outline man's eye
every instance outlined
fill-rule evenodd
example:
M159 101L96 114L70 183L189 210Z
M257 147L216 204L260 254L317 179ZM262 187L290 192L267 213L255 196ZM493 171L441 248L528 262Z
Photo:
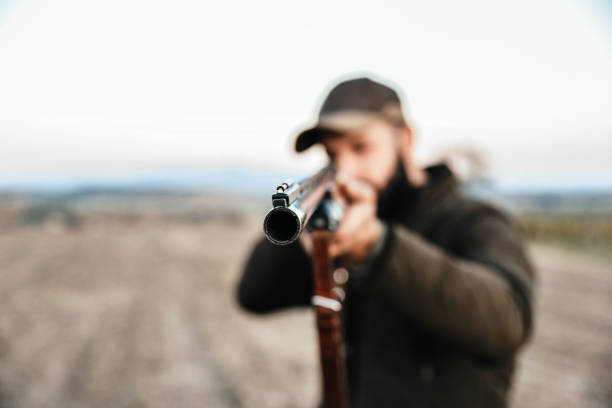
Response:
M366 150L367 149L367 145L364 143L355 143L357 144L353 144L352 149L353 147L353 151L358 152L362 152Z

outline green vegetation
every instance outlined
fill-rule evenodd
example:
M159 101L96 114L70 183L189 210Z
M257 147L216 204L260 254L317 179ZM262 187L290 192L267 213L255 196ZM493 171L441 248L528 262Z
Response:
M70 208L61 202L55 201L47 201L45 202L37 203L23 210L20 218L21 224L30 225L38 225L50 221L56 221L69 227L76 227L80 222L78 215Z
M612 215L605 214L601 215L595 214L525 214L519 217L518 222L527 238L536 241L549 242L595 253L612 258Z

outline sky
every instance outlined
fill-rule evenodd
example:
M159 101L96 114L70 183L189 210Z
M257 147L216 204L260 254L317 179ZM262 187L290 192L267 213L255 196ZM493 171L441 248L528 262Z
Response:
M116 172L179 168L235 168L312 172L325 161L321 149L297 156L291 149L296 132L313 123L326 90L338 79L366 73L400 88L417 137L417 155L424 164L435 162L442 154L461 146L483 152L492 178L522 182L612 182L612 4L606 0L481 1L308 1L227 1L223 2L118 0L100 2L77 0L0 0L0 180L55 173Z

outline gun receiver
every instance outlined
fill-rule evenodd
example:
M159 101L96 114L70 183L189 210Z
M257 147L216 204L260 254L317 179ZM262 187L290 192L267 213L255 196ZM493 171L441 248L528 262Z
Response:
M313 213L321 201L325 197L336 174L336 167L330 164L312 176L299 182L288 180L280 184L276 189L276 193L272 195L273 208L267 213L263 225L265 235L270 242L279 245L286 245L295 241L304 229Z

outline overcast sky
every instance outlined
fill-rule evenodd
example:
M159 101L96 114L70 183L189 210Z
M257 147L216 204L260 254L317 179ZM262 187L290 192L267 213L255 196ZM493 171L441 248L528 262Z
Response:
M295 131L312 123L326 87L341 75L368 71L393 82L402 89L419 138L419 158L428 162L453 146L472 146L487 154L493 177L512 180L612 180L612 6L605 0L571 1L368 1L227 1L223 2L173 1L0 0L0 178L56 172L89 172L180 167L241 167L263 169L314 170L322 161L321 151L298 156L291 153Z

